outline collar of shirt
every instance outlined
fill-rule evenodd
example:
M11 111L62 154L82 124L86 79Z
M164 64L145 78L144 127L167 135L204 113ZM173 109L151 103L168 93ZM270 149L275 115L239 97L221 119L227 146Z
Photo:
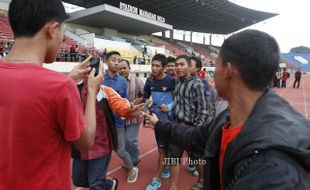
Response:
M130 75L126 78L127 80L127 81L131 82L132 80L132 76Z
M113 77L110 76L108 72L108 70L104 76L104 79L108 79L117 80L119 76L117 72L116 75Z

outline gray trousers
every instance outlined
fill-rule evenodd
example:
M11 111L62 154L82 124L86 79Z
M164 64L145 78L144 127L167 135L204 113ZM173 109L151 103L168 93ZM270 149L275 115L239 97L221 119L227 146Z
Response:
M121 128L117 128L118 147L118 149L116 151L117 155L122 159L126 168L132 168L133 166L133 161L132 161L130 156L125 147L125 128L123 127Z
M137 164L137 163L139 159L139 153L138 138L140 126L140 124L132 124L127 126L126 125L125 132L125 142L126 146L125 146L127 151L130 155L131 158L134 165Z

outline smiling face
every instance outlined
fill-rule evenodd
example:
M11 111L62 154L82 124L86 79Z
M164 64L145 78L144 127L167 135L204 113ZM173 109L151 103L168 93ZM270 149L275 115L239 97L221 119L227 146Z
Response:
M177 59L175 63L176 67L176 71L177 75L181 78L184 78L188 76L189 72L189 64L185 58L181 58Z
M124 76L122 77L128 78L130 71L130 69L126 61L122 61L120 62L119 71L120 75Z
M166 73L170 75L175 75L175 71L176 71L175 67L175 63L173 62L169 62L168 64L167 62L166 69Z

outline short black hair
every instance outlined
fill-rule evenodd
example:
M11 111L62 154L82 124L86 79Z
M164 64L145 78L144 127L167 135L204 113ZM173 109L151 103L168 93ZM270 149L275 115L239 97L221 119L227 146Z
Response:
M113 55L117 55L121 56L121 54L117 51L111 51L106 55L106 59L108 59Z
M173 62L174 63L176 59L173 57L169 56L168 58L167 56L167 63Z
M202 67L202 64L201 59L195 56L191 56L193 57L190 57L190 59L195 61L196 62L196 66L198 69L198 71L200 71Z
M192 64L191 63L190 57L186 55L180 55L176 58L175 62L176 61L180 59L185 59L188 65Z
M43 28L45 24L53 20L57 21L61 24L68 18L63 5L61 1L59 0L12 0L9 6L8 14L11 27L13 31L15 37L33 37L39 31Z
M220 56L222 57L224 64L230 63L236 66L240 73L242 79L249 89L261 91L265 89L269 84L278 68L278 66L280 59L280 52L279 47L275 39L271 36L266 33L256 30L246 30L231 36L225 40L220 50Z
M168 63L167 60L166 56L162 54L157 54L152 58L152 62L155 61L159 61L164 68L167 64Z

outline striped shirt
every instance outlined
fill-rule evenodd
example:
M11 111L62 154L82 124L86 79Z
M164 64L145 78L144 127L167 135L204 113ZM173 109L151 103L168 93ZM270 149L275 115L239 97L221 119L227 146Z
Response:
M174 119L178 122L183 123L197 127L202 126L207 121L208 117L208 113L207 111L209 107L207 98L206 97L205 88L204 84L201 79L197 76L192 76L185 80L179 79L176 84L176 87L174 103Z
M142 96L144 89L144 85L143 81L135 76L129 75L128 79L127 77L128 85L128 99L131 103L133 101L141 96L140 98L142 98ZM134 124L138 124L142 123L143 119L142 117L140 117L136 118L126 119L126 126L128 126Z

